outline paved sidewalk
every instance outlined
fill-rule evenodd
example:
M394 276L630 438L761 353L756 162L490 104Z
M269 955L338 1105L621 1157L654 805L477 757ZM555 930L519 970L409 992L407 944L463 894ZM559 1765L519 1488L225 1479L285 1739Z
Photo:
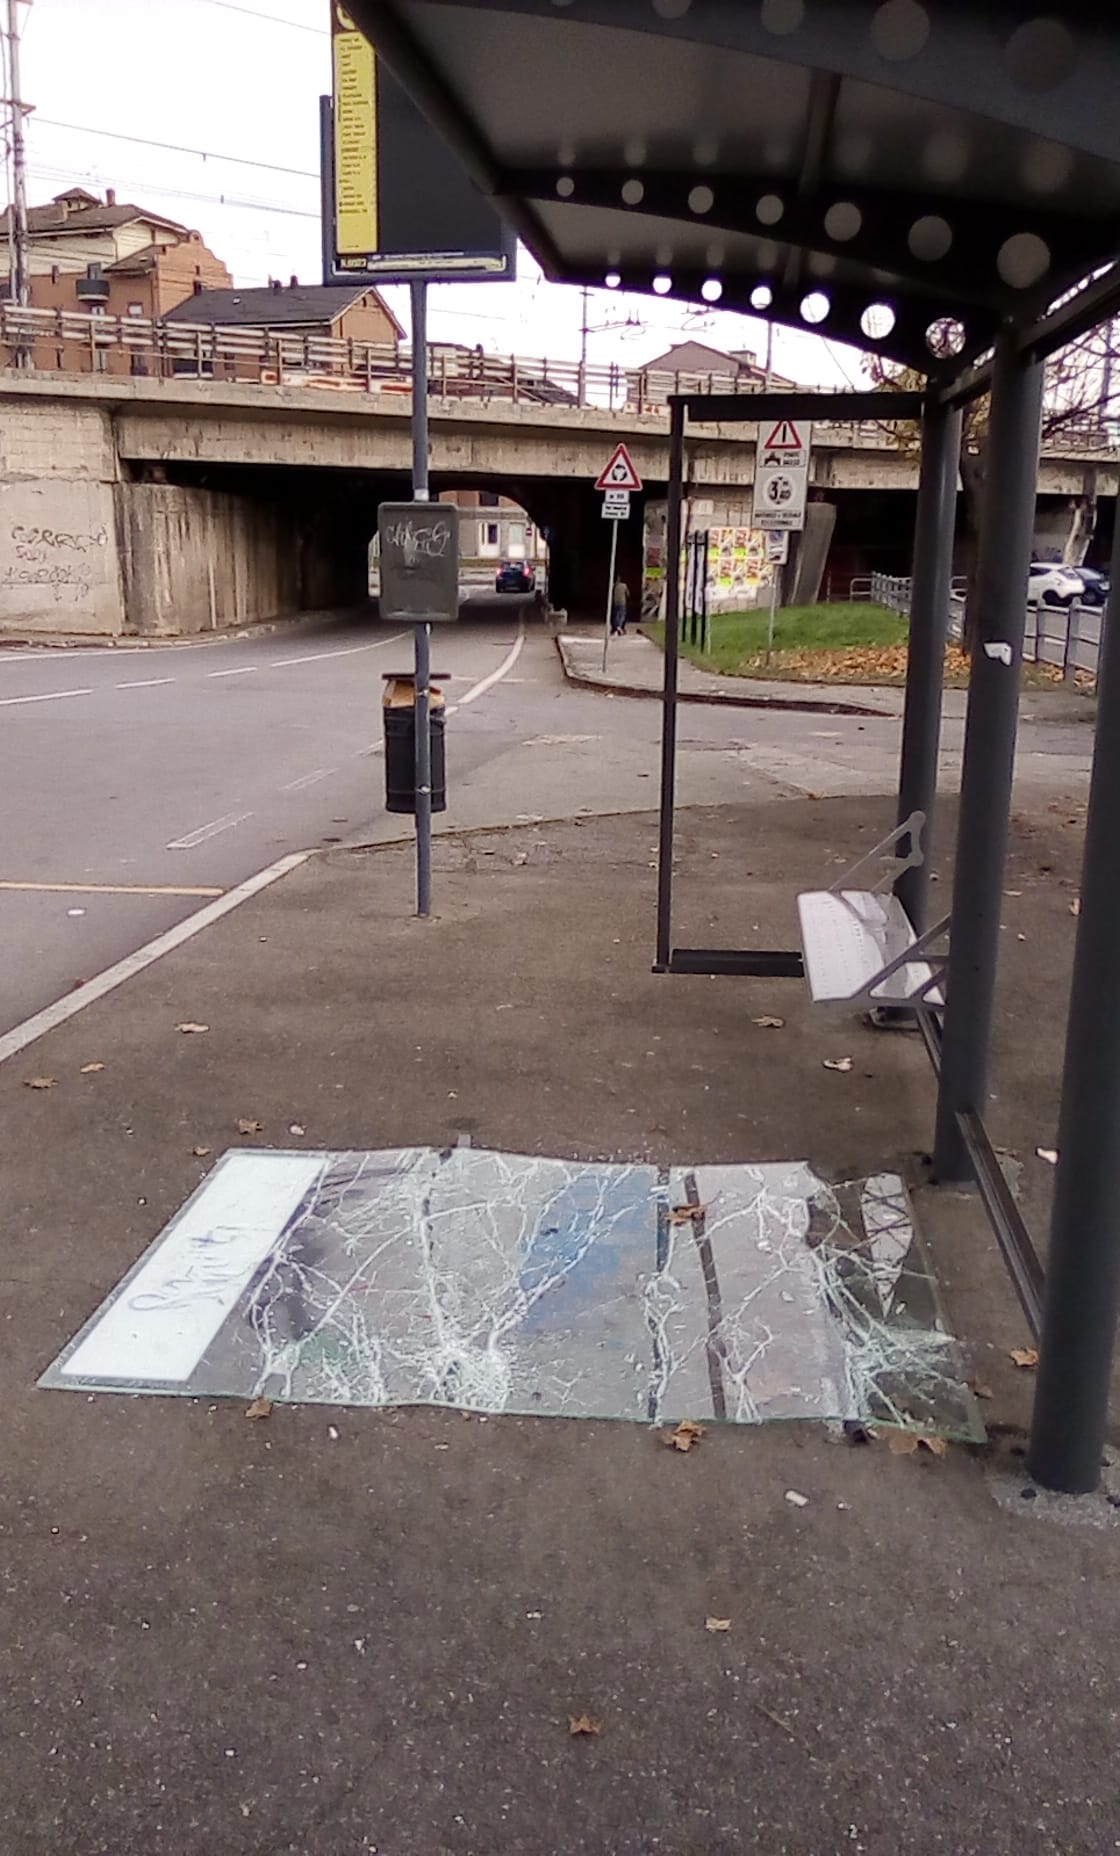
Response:
M905 690L896 686L823 684L786 680L727 676L703 671L681 656L679 663L679 694L683 701L754 708L902 718ZM566 677L572 683L633 696L660 696L663 687L664 661L662 650L638 630L610 640L607 667L604 672L602 627L582 630L564 629L555 639ZM1096 703L1083 693L1057 689L1029 691L1030 706L1039 719L1056 722L1092 721ZM943 718L947 722L965 718L967 691L947 688L943 696Z
M701 1160L800 1157L839 1176L911 1155L928 1140L933 1085L918 1041L815 1015L798 983L664 978L650 973L653 820L649 813L452 835L435 846L435 919L415 921L408 848L322 855L2 1067L5 1466L0 1517L5 1596L0 1625L8 1707L0 1750L0 1842L7 1856L825 1856L1100 1856L1120 1838L1115 1762L1120 1538L1112 1508L1027 1499L1018 1448L1031 1382L1008 1358L1024 1327L979 1212L966 1197L916 1195L954 1327L990 1391L991 1451L900 1457L811 1426L716 1427L686 1456L667 1450L641 1425L516 1418L465 1421L456 1411L275 1408L267 1422L246 1424L241 1403L38 1392L34 1380L229 1145L348 1148L452 1141L558 1155ZM1074 930L1067 902L1078 834L1049 813L1016 826L997 1057L996 1137L1017 1154L1028 1210L1041 1219L1052 1178L1033 1147L1051 1144L1063 990ZM789 945L797 890L880 829L891 804L862 797L702 807L680 817L680 938ZM572 1738L568 1718L587 1713L602 1733Z

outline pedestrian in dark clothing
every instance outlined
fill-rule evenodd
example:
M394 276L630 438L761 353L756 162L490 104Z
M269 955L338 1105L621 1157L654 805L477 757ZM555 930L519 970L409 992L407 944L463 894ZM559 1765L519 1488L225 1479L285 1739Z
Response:
M621 635L625 633L628 614L629 591L625 580L620 576L615 582L612 592L611 631L613 635Z

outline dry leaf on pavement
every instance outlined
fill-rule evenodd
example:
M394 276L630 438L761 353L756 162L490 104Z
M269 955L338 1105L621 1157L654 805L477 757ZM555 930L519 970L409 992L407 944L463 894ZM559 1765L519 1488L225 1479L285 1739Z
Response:
M729 1632L731 1628L731 1620L712 1616L708 1616L705 1621L706 1630L713 1633L722 1633Z
M849 1073L853 1067L853 1059L849 1056L839 1058L831 1058L822 1060L822 1067L828 1070L843 1073Z
M209 1025L192 1021L185 1021L177 1024L176 1028L182 1034L197 1034L209 1032Z
M685 1204L670 1208L669 1217L670 1223L676 1224L700 1222L709 1207L705 1204Z
M661 1432L662 1439L668 1447L687 1453L705 1434L705 1427L689 1419L684 1419L671 1433Z
M204 1157L210 1154L211 1149L208 1145L197 1144L192 1149L192 1155L199 1158Z
M943 1458L948 1454L948 1441L943 1437L931 1435L925 1435L920 1438L920 1447L936 1457Z
M95 1061L82 1065L79 1072L84 1075L100 1073L106 1068L103 1062Z
M263 1131L263 1125L259 1120L251 1118L239 1118L237 1124L238 1132L243 1135L258 1133Z
M25 1086L34 1090L47 1090L56 1086L57 1079L53 1077L38 1076L25 1080Z
M991 1400L994 1396L993 1390L987 1383L980 1380L974 1380L971 1385L974 1396L982 1400Z
M273 1402L265 1398L255 1398L247 1408L244 1415L247 1420L262 1420L270 1417L273 1409Z
M1032 1370L1038 1365L1039 1357L1037 1349L1033 1348L1016 1348L1010 1350L1010 1357L1016 1366L1025 1370Z
M569 1731L571 1736L597 1736L601 1734L602 1726L601 1721L585 1714L578 1716L569 1716Z
M764 1015L754 1019L753 1022L757 1027L771 1029L784 1028L786 1021L780 1016Z

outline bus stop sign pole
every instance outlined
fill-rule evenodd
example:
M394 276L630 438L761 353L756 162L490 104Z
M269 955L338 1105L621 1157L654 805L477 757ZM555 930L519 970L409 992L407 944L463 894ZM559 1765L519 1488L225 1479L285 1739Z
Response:
M414 624L415 691L415 823L417 895L417 916L427 918L431 911L431 831L430 624ZM410 283L412 334L412 493L414 502L429 501L428 447L427 285L425 280L414 280Z

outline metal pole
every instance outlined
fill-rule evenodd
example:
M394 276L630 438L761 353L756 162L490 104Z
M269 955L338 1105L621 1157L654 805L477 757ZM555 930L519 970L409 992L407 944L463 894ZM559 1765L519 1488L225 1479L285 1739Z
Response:
M603 657L603 672L607 670L607 665L617 553L617 541L619 524L617 520L611 520L611 536L610 559L605 611Z
M665 566L665 625L656 950L655 971L667 971L670 959L674 822L681 541L683 482L685 409L679 399L671 403L670 450L670 471L667 502Z
M415 817L418 917L428 917L431 911L431 748L430 725L430 625L420 623L414 627L415 683ZM427 307L427 283L421 280L410 283L412 334L412 499L422 502L430 501L428 475L428 366L426 317Z
M962 413L945 409L931 395L923 415L920 475L913 554L907 670L901 753L898 817L900 824L918 810L926 815L925 863L903 871L893 887L918 934L927 926L930 827L936 799L945 649L948 629ZM899 856L907 856L911 848L908 839L899 844Z
M13 300L25 308L30 302L29 250L26 190L26 165L24 131L24 107L21 93L18 8L19 0L8 0L8 26L11 134L11 152L15 269L11 280Z
M780 567L778 563L772 564L768 621L766 657L765 661L768 668L771 662L774 639L778 584Z
M984 1114L1017 724L1019 683L1026 615L1026 586L1032 545L1044 369L1040 363L1020 359L1014 335L1005 329L998 339L993 375L986 483L975 595L978 608L969 687L954 885L952 930L933 1167L939 1181L966 1181L973 1175L957 1116L962 1111Z
M1120 1286L1120 1241L1116 1215L1120 1197L1120 940L1120 860L1115 853L1120 826L1120 652L1115 645L1120 616L1120 512L1118 508L1112 560L1113 588L1102 624L1096 731L1063 1080L1058 1162L1041 1335L1041 1353L1028 1460L1029 1473L1043 1486L1071 1493L1087 1493L1098 1485L1108 1411L1112 1360Z

